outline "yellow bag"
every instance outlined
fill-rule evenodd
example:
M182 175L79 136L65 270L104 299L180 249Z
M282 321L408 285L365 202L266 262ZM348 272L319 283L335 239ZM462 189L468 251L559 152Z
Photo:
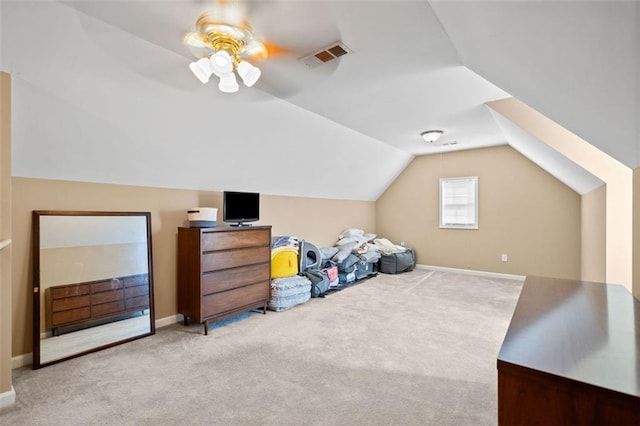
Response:
M293 249L289 250L280 251L271 256L271 278L281 278L293 276L298 273L298 261L297 250Z

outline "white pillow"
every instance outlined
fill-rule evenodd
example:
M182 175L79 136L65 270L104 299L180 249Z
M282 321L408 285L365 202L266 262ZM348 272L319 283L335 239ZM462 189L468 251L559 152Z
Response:
M378 246L374 244L370 243L367 244L368 248L368 251L371 252L376 252L376 253L380 252L380 250Z
M340 246L353 242L359 242L360 240L360 238L356 236L351 236L349 237L341 238L341 239L337 241L336 246Z
M345 260L351 253L353 249L358 243L357 241L355 241L342 245L339 247L339 251L330 259L337 263L339 263Z
M359 236L364 234L364 231L356 228L350 228L343 230L339 236L339 239L346 238L346 237Z

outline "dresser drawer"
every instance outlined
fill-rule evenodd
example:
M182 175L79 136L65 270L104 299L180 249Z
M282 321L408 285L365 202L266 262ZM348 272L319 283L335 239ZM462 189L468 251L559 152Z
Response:
M264 300L268 300L269 296L269 284L265 283L258 283L252 285L229 290L224 292L207 295L202 297L202 316L205 318L215 315L224 313L228 311Z
M83 284L81 285L76 285L64 286L51 289L51 294L53 299L57 299L76 296L88 295L90 291L88 284Z
M109 314L113 313L117 313L124 310L124 301L122 300L113 302L105 303L94 305L92 307L92 316L95 317Z
M96 293L121 289L125 286L122 280L115 278L117 279L108 280L90 284L91 288L91 293Z
M141 309L145 309L149 307L149 299L148 295L144 295L146 296L140 296L132 298L125 299L125 308L126 310L130 310L136 308Z
M124 295L125 299L131 298L139 296L148 295L149 291L148 287L146 286L138 286L134 287L124 288Z
M144 274L142 275L128 277L124 279L125 287L146 286L148 286L149 282L148 281L148 274Z
M84 296L72 297L61 299L54 300L52 303L52 311L57 312L88 306L90 305L90 296L86 295Z
M259 282L269 282L270 278L270 262L246 266L205 273L202 277L201 288L203 296L209 294L247 285Z
M211 251L260 246L270 246L270 232L263 230L244 230L242 231L219 232L211 233L203 233L201 247L203 252Z
M270 260L270 246L258 247L208 253L202 254L202 272L214 271L217 270L231 268L259 263L263 263Z
M124 295L124 290L120 289L120 290L111 291L98 293L91 295L91 304L93 305L120 300L122 300Z
M61 324L70 323L74 322L88 319L92 313L89 306L81 308L67 310L53 313L52 318L52 326L57 326Z

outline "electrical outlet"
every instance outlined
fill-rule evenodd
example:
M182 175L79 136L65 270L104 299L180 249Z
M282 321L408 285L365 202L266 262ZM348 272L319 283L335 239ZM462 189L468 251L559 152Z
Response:
M508 260L508 255L506 254L502 254L501 257L501 261L503 262L507 262Z

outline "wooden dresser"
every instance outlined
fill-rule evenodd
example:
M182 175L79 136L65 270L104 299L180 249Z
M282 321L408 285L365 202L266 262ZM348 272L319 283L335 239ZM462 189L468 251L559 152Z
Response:
M148 274L140 274L131 276L119 277L96 281L48 287L45 291L46 321L47 330L51 330L54 336L68 332L104 323L126 318L149 308L149 285Z
M229 227L224 226L208 228L178 228L178 312L183 315L185 325L191 320L204 324L204 335L208 334L208 325L210 321L220 320L256 308L262 308L265 314L270 293L271 226Z
M640 302L622 286L582 281L535 277L527 277L497 360L498 378L498 425L640 425Z

